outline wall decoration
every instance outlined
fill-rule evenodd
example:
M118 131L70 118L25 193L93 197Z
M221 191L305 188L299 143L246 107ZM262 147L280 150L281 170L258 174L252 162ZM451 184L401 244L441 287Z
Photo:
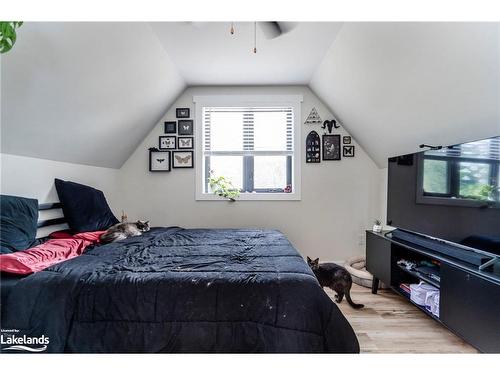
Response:
M190 116L190 108L176 108L176 118L189 118Z
M181 135L193 135L193 120L178 120L178 134Z
M305 122L306 125L314 125L321 124L322 121L315 107L313 107Z
M340 135L337 134L333 135L329 134L325 134L323 137L323 160L341 160L340 139Z
M344 144L343 149L343 157L354 157L355 155L355 147L354 145L346 146Z
M319 135L316 131L312 131L307 135L306 142L306 163L320 163L321 159L321 144Z
M173 151L173 156L172 160L173 164L173 168L193 168L193 151Z
M177 123L174 121L166 121L168 122L164 122L164 133L167 134L176 133L177 131Z
M331 119L333 120L325 120L321 128L323 129L327 128L328 129L328 133L332 133L333 128L338 129L340 126L335 119Z
M343 136L343 144L351 144L351 136Z
M179 137L178 140L178 144L177 148L180 149L192 149L193 147L194 138L192 137Z
M161 151L155 148L149 148L149 171L154 172L166 172L170 171L170 163L171 151Z
M176 136L159 136L159 149L162 150L169 149L173 149L177 148L176 145Z

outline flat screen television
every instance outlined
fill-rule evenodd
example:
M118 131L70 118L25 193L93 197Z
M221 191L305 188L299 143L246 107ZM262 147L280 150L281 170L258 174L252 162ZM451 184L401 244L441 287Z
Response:
M397 228L440 239L474 249L500 254L500 135L492 138L446 147L429 149L421 152L390 158L388 164L388 191L387 224Z

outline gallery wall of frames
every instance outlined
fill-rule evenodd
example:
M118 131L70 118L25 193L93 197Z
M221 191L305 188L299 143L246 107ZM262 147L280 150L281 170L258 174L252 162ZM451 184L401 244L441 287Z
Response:
M164 121L164 134L158 137L158 145L149 148L149 171L154 172L169 172L173 169L190 168L194 168L194 135L194 122L191 118L191 112L190 108L176 108L176 121Z
M341 126L335 119L322 121L315 107L313 107L310 112L304 123L307 126L320 126L323 132L321 139L317 131L311 129L306 138L306 163L319 163L322 161L340 160L343 158L355 157L355 147L352 143L351 136L335 134Z

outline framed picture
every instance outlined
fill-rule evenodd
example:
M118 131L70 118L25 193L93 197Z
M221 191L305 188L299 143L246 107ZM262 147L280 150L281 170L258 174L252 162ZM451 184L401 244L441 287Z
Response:
M176 133L177 131L177 123L174 121L166 121L168 122L164 122L164 133L167 134Z
M149 149L149 171L154 172L170 172L170 167L171 151L162 151L153 149Z
M325 134L322 139L323 147L323 160L341 160L340 135Z
M190 108L176 108L176 117L179 118L189 118L190 116Z
M193 120L179 120L178 123L178 134L181 135L193 135Z
M175 149L176 147L176 136L159 136L159 149L162 150Z
M321 163L321 153L320 155L321 150L320 137L316 131L312 131L307 135L306 142L306 163Z
M192 137L179 137L178 140L178 144L177 148L180 149L193 149L193 144L194 138Z
M343 144L347 144L350 145L351 143L351 136L343 136Z
M355 155L355 146L353 145L349 145L351 146L343 146L343 157L354 157Z
M172 163L173 168L193 168L193 151L173 151L173 165Z

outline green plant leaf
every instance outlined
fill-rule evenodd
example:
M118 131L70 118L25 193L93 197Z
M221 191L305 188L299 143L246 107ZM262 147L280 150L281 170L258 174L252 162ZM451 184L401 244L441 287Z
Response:
M233 186L231 180L223 176L215 176L211 170L208 180L209 185L213 193L214 194L227 199L234 202L239 195L239 191Z
M0 53L2 54L7 52L11 50L15 43L17 38L16 30L15 29L20 27L24 23L21 21L0 21Z

